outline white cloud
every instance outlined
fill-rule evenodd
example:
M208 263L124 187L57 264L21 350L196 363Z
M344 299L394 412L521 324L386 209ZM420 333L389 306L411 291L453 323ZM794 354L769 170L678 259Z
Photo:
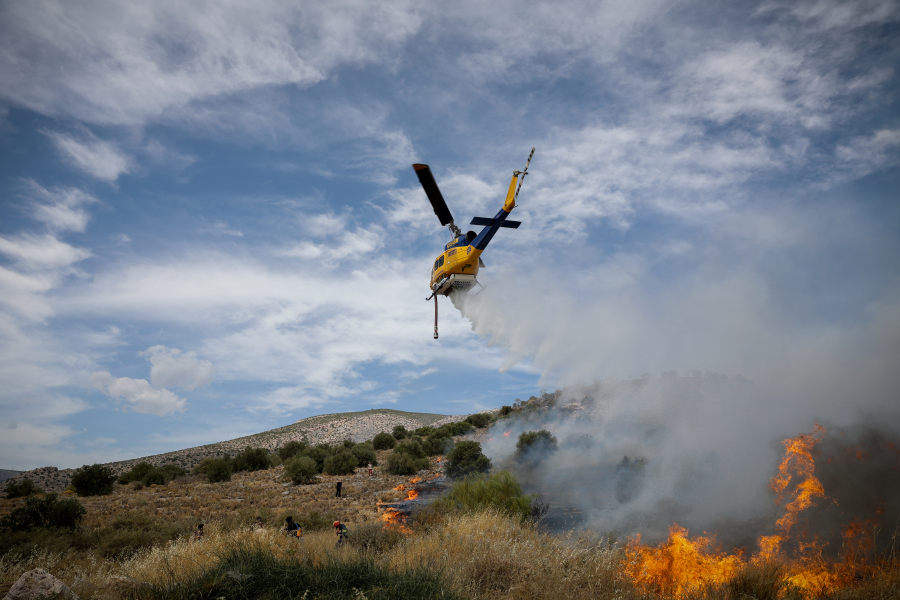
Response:
M120 378L113 378L109 372L96 372L91 375L91 384L97 389L102 391L111 398L120 398L128 402L135 412L163 416L176 412L185 412L186 401L179 398L169 390L153 388L147 380L124 377Z
M171 349L161 345L155 345L140 354L148 357L151 363L151 381L153 386L157 388L167 388L171 387L183 389L190 391L209 384L212 380L215 371L212 364L208 361L198 359L196 353L192 351L184 353L177 349Z
M104 181L111 183L115 182L121 174L131 172L130 159L113 143L100 140L92 133L86 130L82 130L79 139L72 135L56 132L44 132L52 141L67 163L75 168Z
M24 193L29 202L30 210L34 218L44 223L53 231L60 232L67 231L84 232L90 217L82 206L98 201L93 196L79 189L70 187L58 187L50 189L45 188L32 180L26 180Z
M305 87L323 80L336 68L345 64L358 65L380 60L383 54L414 33L421 23L415 3L404 1L382 4L343 0L325 5L279 1L263 3L197 4L168 1L155 3L123 2L108 6L77 5L53 0L45 0L26 5L7 5L0 31L0 88L7 99L47 115L68 115L93 123L135 124L162 117L166 111L223 95L263 86L294 84Z
M13 238L0 237L0 252L9 256L31 268L40 268L49 269L65 267L85 259L91 256L91 252L85 249L73 247L51 235L38 236L31 234L22 234Z

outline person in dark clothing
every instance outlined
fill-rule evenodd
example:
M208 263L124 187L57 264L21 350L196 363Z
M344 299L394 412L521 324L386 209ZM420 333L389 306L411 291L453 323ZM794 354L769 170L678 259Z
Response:
M348 532L347 526L343 524L338 521L334 521L334 526L338 538L336 546L341 546L346 539Z
M287 516L286 519L286 523L285 530L288 536L292 536L301 537L301 531L299 525L295 522L293 520L292 516Z
M338 480L336 483L336 490L335 497L341 498L342 486L342 480Z

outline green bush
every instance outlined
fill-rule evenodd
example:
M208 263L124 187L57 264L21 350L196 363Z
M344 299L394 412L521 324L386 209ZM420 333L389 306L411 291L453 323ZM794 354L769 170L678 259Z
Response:
M297 484L306 483L310 483L314 481L318 473L316 462L307 456L299 455L289 459L284 464L284 468L286 473L293 483Z
M414 459L419 459L426 458L427 455L420 440L414 438L405 440L394 448L394 453L407 454Z
M489 425L492 421L490 414L484 413L477 413L467 417L466 421L467 421L477 428L483 428Z
M349 439L346 439L342 441L343 448L350 449L356 444L353 440Z
M12 482L8 483L4 490L6 494L7 498L27 497L39 493L43 493L42 489L35 486L32 480L28 478L25 478L19 483Z
M374 437L373 444L375 450L385 450L394 448L399 438L385 432L381 432Z
M455 478L459 478L474 473L481 473L489 471L492 465L490 459L483 454L480 443L473 441L460 441L453 447L447 455L445 471L448 477Z
M86 509L74 498L59 500L54 492L41 498L35 497L29 497L24 505L16 509L0 520L0 527L10 529L14 531L26 531L37 528L67 528L72 529L78 526L86 513Z
M424 438L434 432L434 428L430 426L423 426L412 432L416 435Z
M357 460L357 464L362 467L370 463L374 466L378 465L376 453L369 444L356 444L351 450L351 451Z
M463 435L474 429L474 426L470 423L466 421L459 421L444 426L450 431L451 435L456 436Z
M505 405L503 406L502 406L499 412L500 417L506 417L510 415L513 411L513 407L511 406Z
M234 463L233 468L234 472L246 471L250 472L269 469L272 465L272 461L267 450L263 448L252 448L248 446L239 454L234 459Z
M106 466L98 464L89 466L85 465L81 468L74 471L71 480L72 487L79 496L88 496L107 495L111 493L115 482L117 478L112 469Z
M324 472L331 475L346 475L354 473L357 466L357 459L351 451L345 448L342 448L324 460Z
M307 444L299 441L291 441L278 449L277 453L282 461L286 461L293 457L297 454L307 449Z
M513 475L505 470L493 475L471 474L454 483L447 495L437 498L433 503L436 509L471 511L478 511L486 509L493 509L505 514L519 518L524 521L531 519L533 496L523 494L522 489Z
M547 430L539 430L537 431L530 431L521 433L516 444L516 455L520 460L525 459L533 461L538 461L557 451L558 447L557 439Z
M192 470L196 474L205 476L209 482L213 483L215 482L230 481L231 477L234 472L233 462L227 454L225 457L217 458L208 458L204 459Z
M393 438L398 441L409 437L409 434L404 425L398 425L393 428L392 435Z
M325 459L331 455L332 451L331 447L326 444L321 444L309 449L302 453L315 461L317 465L317 471L321 474L324 470L324 465Z
M438 429L431 434L422 444L423 452L429 456L443 455L452 443L449 431Z
M412 475L420 470L427 469L430 465L429 461L426 457L417 458L408 453L398 452L396 448L387 458L385 469L391 474L400 475Z
M125 484L140 480L142 481L145 476L151 472L152 472L155 467L149 463L145 462L140 462L127 472L122 474L118 479L118 483Z

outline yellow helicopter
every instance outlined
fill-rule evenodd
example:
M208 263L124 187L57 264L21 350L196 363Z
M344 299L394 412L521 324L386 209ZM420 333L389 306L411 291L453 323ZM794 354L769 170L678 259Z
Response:
M430 278L430 286L432 293L426 300L435 299L435 314L434 339L438 339L438 312L437 295L465 294L479 284L476 278L479 268L484 266L481 255L498 230L502 227L517 229L522 223L506 219L515 207L517 198L535 150L532 148L523 171L514 170L503 207L493 218L474 217L470 224L484 227L479 234L470 230L464 235L455 223L428 165L419 163L413 165L419 180L442 226L448 226L453 239L446 245L444 251L435 259Z

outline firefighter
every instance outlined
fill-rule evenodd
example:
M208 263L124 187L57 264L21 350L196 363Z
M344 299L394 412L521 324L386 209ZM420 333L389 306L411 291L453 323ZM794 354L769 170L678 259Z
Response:
M288 536L297 537L302 537L302 532L298 523L294 522L292 516L288 516L286 519L286 523L285 530Z
M333 525L336 531L337 537L337 541L336 546L341 546L346 539L348 532L347 526L343 524L336 520Z

